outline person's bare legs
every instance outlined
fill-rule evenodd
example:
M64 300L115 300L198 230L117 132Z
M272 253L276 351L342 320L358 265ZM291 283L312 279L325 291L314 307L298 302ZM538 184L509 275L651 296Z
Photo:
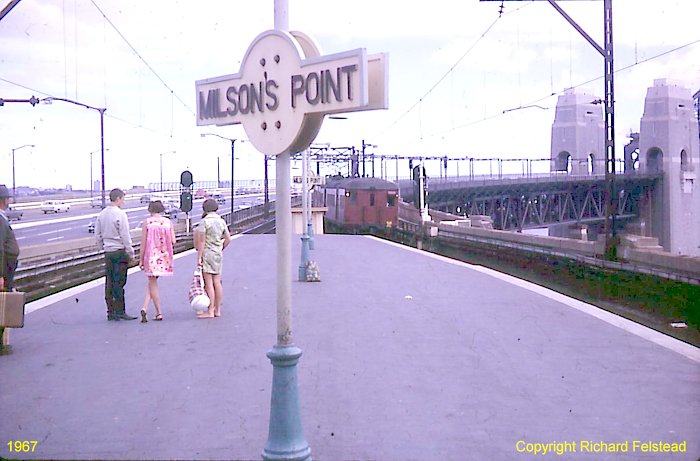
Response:
M157 283L158 277L154 276L148 276L148 290L156 311L156 318L162 315L159 295Z
M147 277L147 283L145 297L143 306L141 309L141 322L146 324L147 320L147 312L150 304L151 298L151 290L150 283L151 277Z
M223 288L221 280L221 274L214 274L213 277L213 284L215 296L214 299L214 309L213 313L215 317L221 317L221 307L223 300Z
M213 274L205 273L201 273L204 281L204 288L206 293L210 300L210 303L207 311L201 314L198 314L197 317L203 319L209 318L213 318L214 316L215 291L213 283Z
M141 307L141 311L146 312L147 312L150 304L151 299L150 284L150 277L148 277L147 285L146 290L144 303L142 309Z

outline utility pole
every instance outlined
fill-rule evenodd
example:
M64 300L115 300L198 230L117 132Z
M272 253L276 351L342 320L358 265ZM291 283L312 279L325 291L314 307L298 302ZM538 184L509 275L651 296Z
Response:
M604 43L603 48L589 35L559 6L555 0L546 0L565 18L570 25L604 57L604 73L605 95L604 104L606 169L605 174L606 185L605 192L605 222L604 226L605 238L605 256L609 261L617 258L616 251L617 247L615 221L617 211L615 178L616 174L615 168L614 109L614 73L613 44L612 0L603 0L604 32ZM479 0L483 1L518 1L516 0Z

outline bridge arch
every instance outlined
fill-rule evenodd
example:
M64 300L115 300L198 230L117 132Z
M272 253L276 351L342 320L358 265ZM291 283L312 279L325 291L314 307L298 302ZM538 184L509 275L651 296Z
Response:
M682 149L680 155L681 167L681 171L688 172L693 170L692 162L690 157L685 149Z
M657 147L653 147L648 150L646 156L646 173L663 173L663 151Z
M555 159L555 163L554 167L555 171L565 171L570 174L572 170L572 157L570 153L566 151L561 151Z
M631 160L632 171L636 171L639 170L640 166L640 152L638 148L632 151L630 156Z
M592 153L590 153L587 158L588 162L588 170L587 170L589 175L592 175L596 173L595 162L595 155Z

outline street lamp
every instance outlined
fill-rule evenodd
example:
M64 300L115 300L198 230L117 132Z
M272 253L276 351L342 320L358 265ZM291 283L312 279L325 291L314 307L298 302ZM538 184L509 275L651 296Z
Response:
M93 181L93 169L92 171L93 163L93 154L100 151L100 149L97 150L89 153L90 157L90 196L92 199L93 195L94 188ZM109 149L105 149L105 151L109 151Z
M235 193L234 184L234 176L235 142L240 139L225 137L215 133L201 133L199 137L214 136L231 142L231 195L230 214L231 212L230 224L233 228L234 222L234 197ZM244 140L240 140L240 142L245 142Z
M104 145L104 113L107 108L99 108L75 101L64 98L48 97L40 101L50 105L54 100L66 102L94 110L98 111L100 115L101 145L101 189L102 207L106 207L105 198L105 167L104 154L105 150Z
M264 215L266 220L269 215L269 180L268 165L269 155L263 155L264 163Z
M16 197L16 193L15 174L15 154L14 156L15 151L21 149L25 147L35 147L35 145L31 144L26 144L24 145L16 148L12 148L12 166L13 188L13 197Z
M366 177L365 168L365 150L367 147L376 148L379 146L373 144L365 143L365 140L362 140L362 177ZM374 178L374 156L373 154L372 161L372 175Z
M173 151L168 151L160 154L160 191L163 191L163 168L162 159L163 155L170 153L176 153L176 151L172 150Z

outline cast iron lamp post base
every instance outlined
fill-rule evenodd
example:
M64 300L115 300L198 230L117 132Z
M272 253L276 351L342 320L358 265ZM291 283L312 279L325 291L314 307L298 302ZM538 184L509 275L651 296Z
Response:
M301 422L296 365L302 354L302 350L294 345L286 346L275 345L267 354L273 365L273 377L268 441L262 453L263 460L278 461L311 461L311 450L304 436Z
M307 234L309 237L309 247L310 251L315 249L315 245L313 231L313 226L311 222L307 223Z
M298 281L306 281L306 262L310 261L309 250L309 236L305 234L301 236L302 242L300 264L298 268Z

